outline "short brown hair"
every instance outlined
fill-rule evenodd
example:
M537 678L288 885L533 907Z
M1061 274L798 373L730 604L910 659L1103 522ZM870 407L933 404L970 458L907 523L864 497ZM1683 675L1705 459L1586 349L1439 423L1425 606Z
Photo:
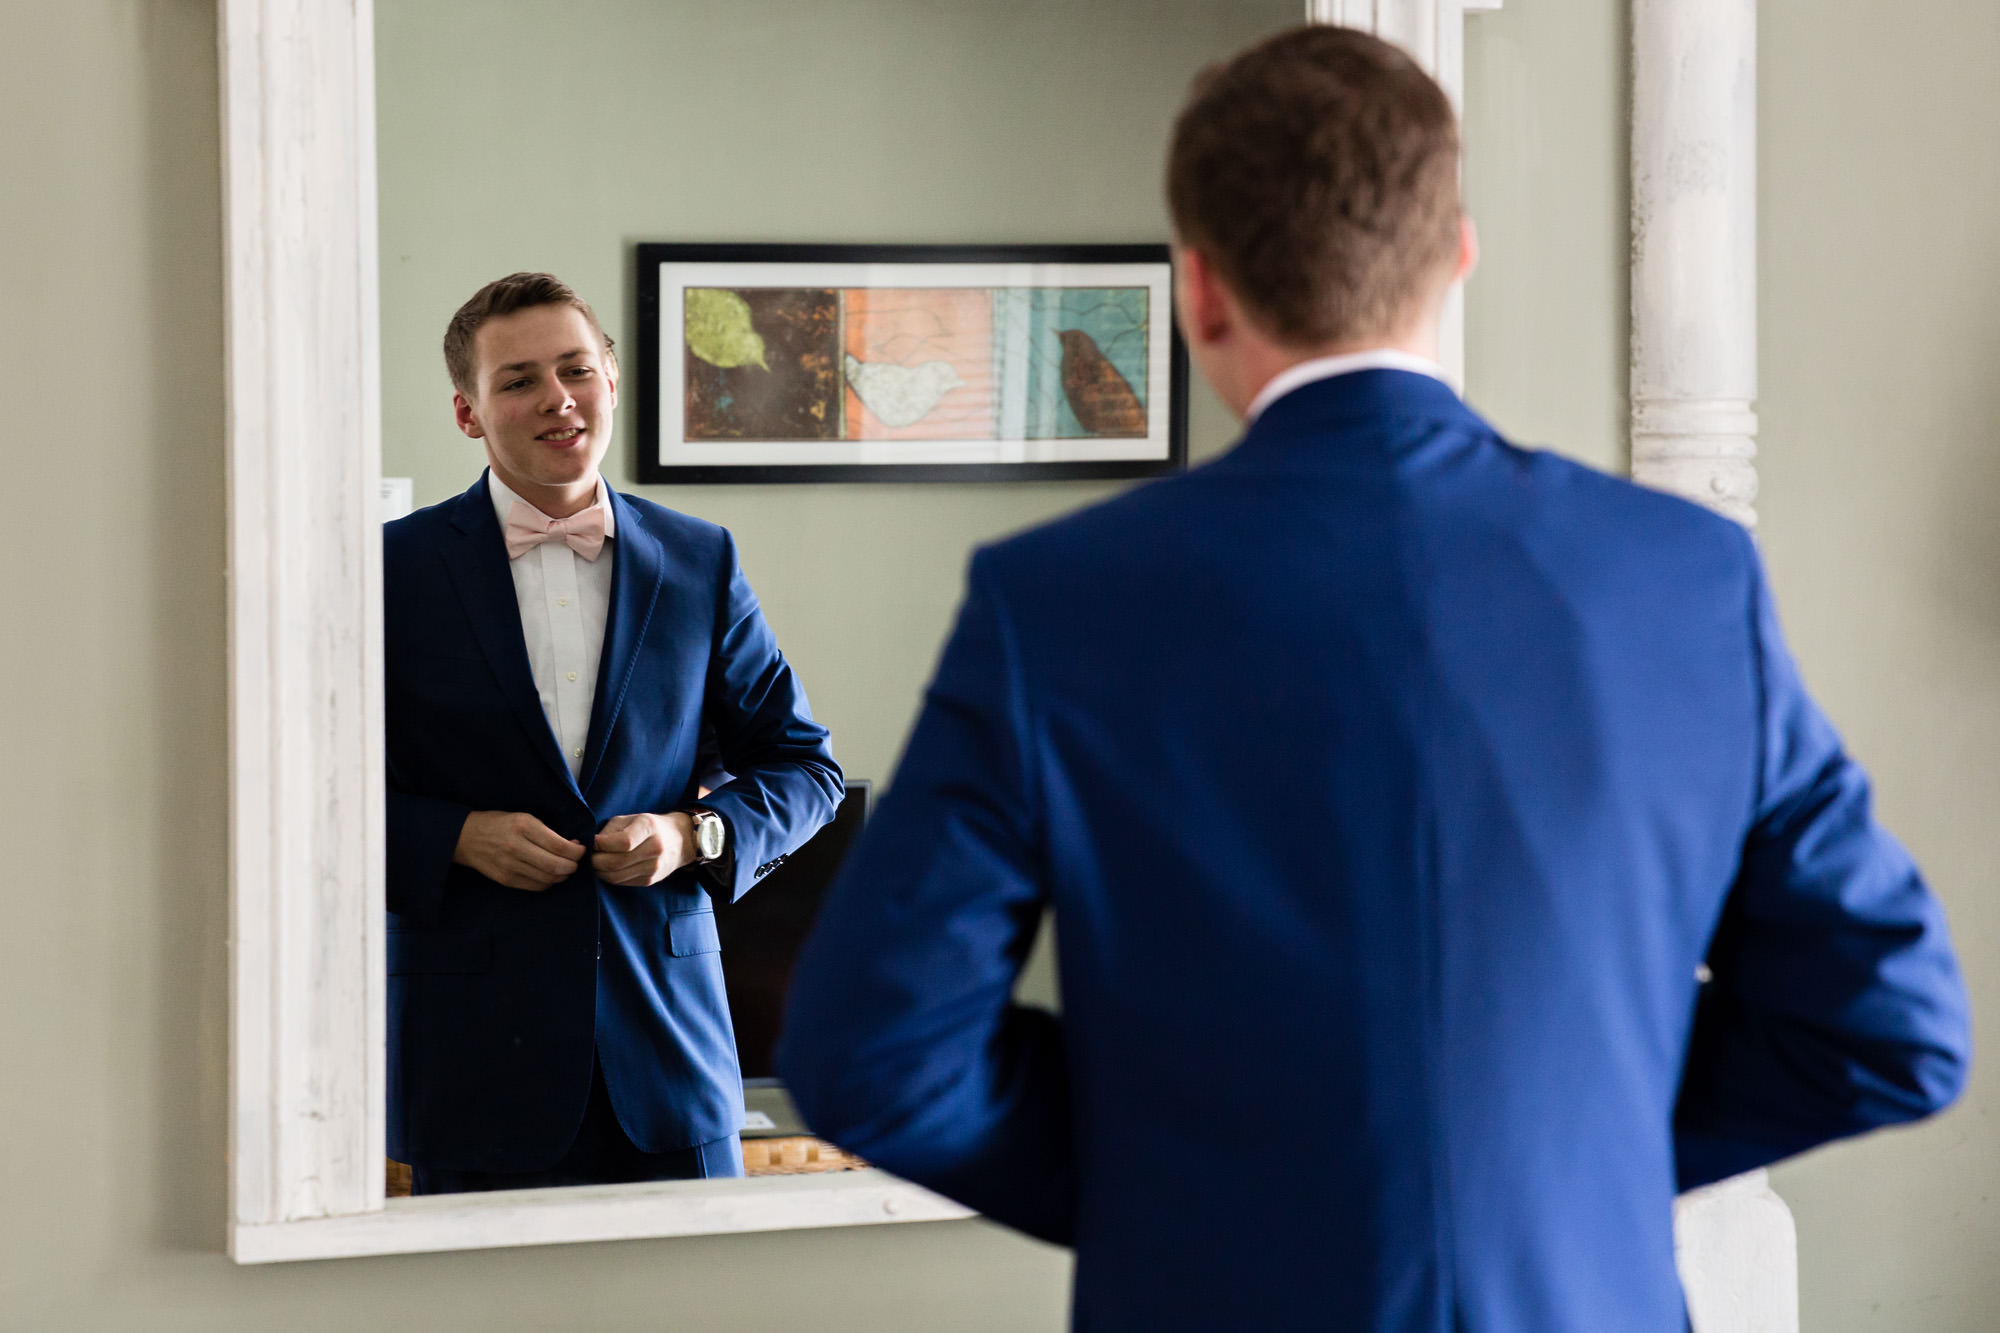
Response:
M1293 346L1328 346L1395 334L1445 282L1457 259L1461 219L1457 124L1446 94L1409 56L1387 42L1356 30L1311 24L1280 33L1199 75L1175 126L1166 178L1169 210L1180 243L1197 251L1272 337Z
M459 308L448 323L443 342L445 364L453 386L460 394L473 395L474 345L477 332L489 319L544 305L566 305L578 311L600 339L604 353L615 368L616 358L613 340L605 334L590 304L567 285L548 273L519 272L486 284Z

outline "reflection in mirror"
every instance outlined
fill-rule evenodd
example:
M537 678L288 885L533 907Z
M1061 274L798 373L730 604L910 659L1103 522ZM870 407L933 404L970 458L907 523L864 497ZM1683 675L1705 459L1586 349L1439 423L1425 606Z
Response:
M385 739L388 770L388 1150L421 1194L741 1175L742 1098L713 908L739 899L831 819L843 787L827 738L765 620L725 530L605 486L599 467L614 430L621 366L590 305L548 274L517 274L482 286L450 319L443 342L457 429L482 445L487 467L461 495L389 523L384 530Z
M1113 483L677 487L637 484L635 252L645 242L1157 243L1166 239L1158 176L1170 118L1197 68L1299 18L1296 0L1100 0L1090 5L781 0L748 19L729 6L577 4L554 23L542 4L379 0L376 9L385 496L384 562L387 749L390 766L389 1133L391 1192L436 1192L859 1166L804 1134L769 1065L793 953L868 803L867 778L889 776L976 544L1109 495ZM472 310L441 357L453 314L496 277L549 272L575 292L530 284ZM1187 435L1197 458L1226 442L1230 426L1214 402L1197 393ZM1022 982L1031 998L1053 1003L1053 969L1044 950Z

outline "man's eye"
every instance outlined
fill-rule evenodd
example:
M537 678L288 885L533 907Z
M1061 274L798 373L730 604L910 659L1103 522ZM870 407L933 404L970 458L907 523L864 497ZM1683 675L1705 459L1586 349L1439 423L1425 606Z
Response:
M525 387L529 382L524 379L510 382L503 387L509 390Z
M591 372L591 368L586 366L577 366L569 369L569 373L576 376L588 376Z

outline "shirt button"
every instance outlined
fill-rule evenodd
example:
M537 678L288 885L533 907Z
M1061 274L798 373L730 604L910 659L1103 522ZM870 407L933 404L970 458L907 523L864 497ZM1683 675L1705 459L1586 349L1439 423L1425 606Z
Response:
M568 599L566 597L558 598L558 603L559 607L566 607L568 603Z
M581 758L583 754L583 747L576 747L571 750L572 757Z
M567 679L572 682L577 681L578 673L574 671L567 672Z

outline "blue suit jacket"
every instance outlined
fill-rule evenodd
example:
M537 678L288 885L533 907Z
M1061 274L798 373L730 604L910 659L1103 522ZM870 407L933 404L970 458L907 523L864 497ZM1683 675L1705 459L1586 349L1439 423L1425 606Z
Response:
M454 1170L528 1171L554 1165L572 1141L588 1096L594 1046L619 1120L638 1147L655 1152L725 1137L742 1126L741 1088L710 893L725 887L730 901L831 818L843 785L822 728L762 616L724 529L616 492L611 605L580 782L571 775L542 709L531 672L503 538L483 475L464 495L385 525L384 585L389 854L389 1155L401 1161ZM644 890L600 884L585 860L574 877L541 893L504 888L451 860L464 817L473 810L524 811L587 847L604 821L619 814L668 811L690 803L713 758L702 754L705 724L732 779L701 801L725 819L734 864L726 887L691 866Z
M1593 1333L1684 1327L1670 1229L1674 1194L1831 1139L1937 1110L1961 1088L1968 1052L1966 1003L1940 911L1904 852L1870 819L1867 781L1800 685L1747 534L1697 507L1504 442L1438 381L1374 370L1319 382L1283 398L1220 460L976 554L963 607L891 790L831 895L797 973L779 1065L812 1126L880 1165L1078 1252L1073 1304L1078 1328ZM1047 903L1060 935L1061 1020L1012 1005L1010 991Z

